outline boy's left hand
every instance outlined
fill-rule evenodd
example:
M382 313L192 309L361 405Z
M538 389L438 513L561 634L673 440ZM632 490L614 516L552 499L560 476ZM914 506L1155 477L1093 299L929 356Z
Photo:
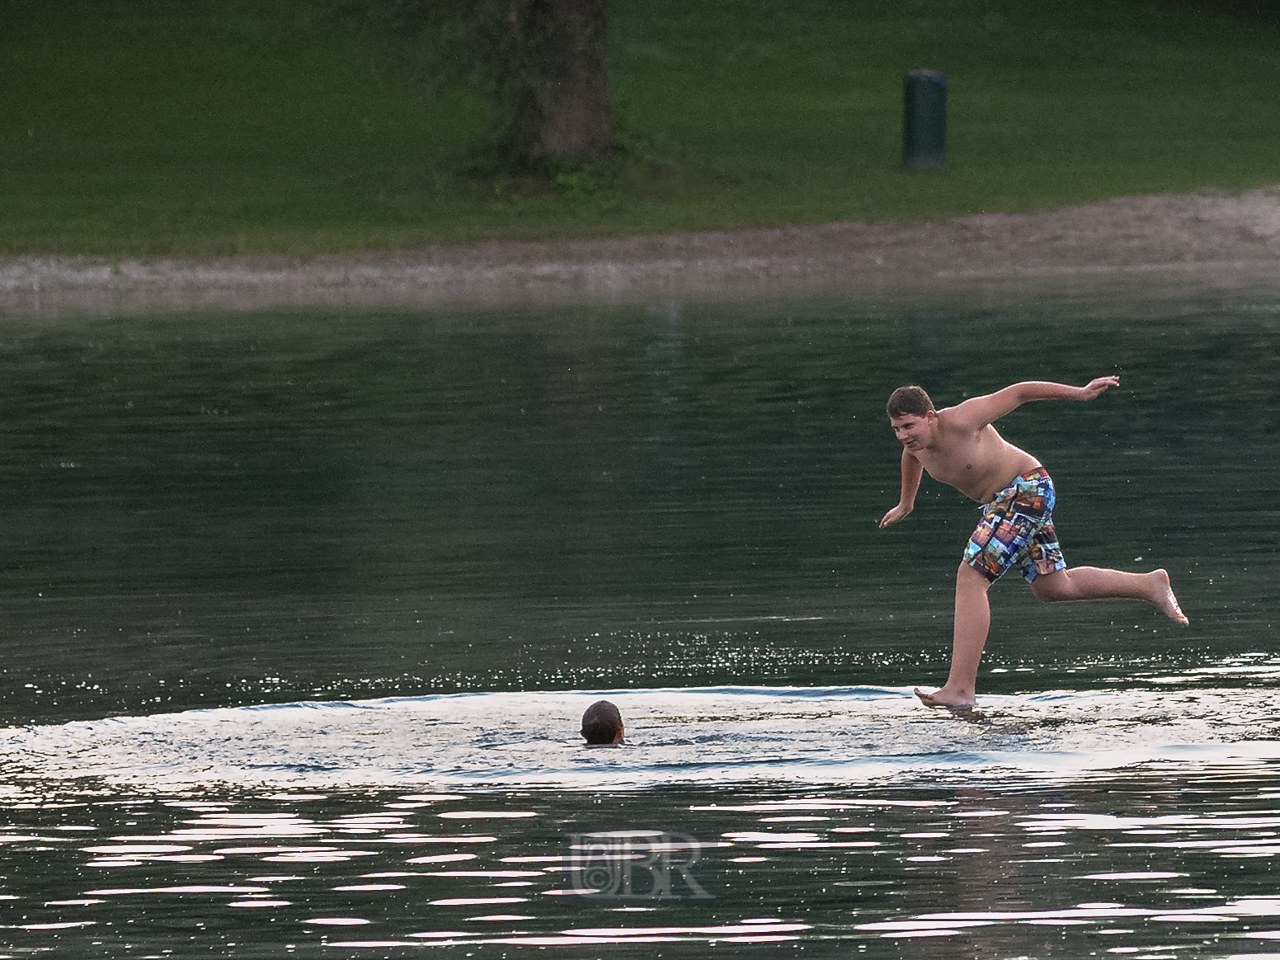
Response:
M1118 376L1113 375L1094 379L1088 384L1080 389L1081 391L1080 400L1092 400L1110 388L1119 385L1120 380Z

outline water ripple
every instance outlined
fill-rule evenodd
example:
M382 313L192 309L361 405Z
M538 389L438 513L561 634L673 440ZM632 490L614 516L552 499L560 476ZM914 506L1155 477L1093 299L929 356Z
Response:
M1058 691L984 698L981 711L965 715L924 709L906 689L871 687L718 687L615 691L462 694L347 702L311 702L206 710L9 729L0 733L0 760L21 778L92 779L177 785L212 782L322 787L335 784L469 786L645 787L662 784L788 780L811 782L868 782L890 777L986 776L1010 772L1060 778L1160 762L1243 762L1280 757L1280 722L1266 700L1247 689L1208 687ZM604 695L618 704L627 723L627 741L613 748L585 748L576 732L583 709ZM228 823L228 834L261 836L296 829L287 825ZM450 812L464 818L534 816L531 812Z

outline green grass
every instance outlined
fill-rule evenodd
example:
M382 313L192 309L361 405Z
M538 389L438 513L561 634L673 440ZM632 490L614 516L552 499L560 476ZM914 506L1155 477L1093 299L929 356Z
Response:
M333 0L0 0L0 252L123 255L199 255L274 251L298 255L503 238L559 238L848 220L922 220L982 211L1023 212L1129 194L1200 189L1237 190L1280 181L1280 29L1274 24L1197 11L1174 0L1048 0L1034 5L1001 0L611 0L611 88L624 151L617 159L563 175L558 184L466 174L469 152L486 127L486 108L465 93L430 96L415 46L332 15ZM914 66L941 69L948 77L948 163L942 171L905 172L900 161L902 75Z

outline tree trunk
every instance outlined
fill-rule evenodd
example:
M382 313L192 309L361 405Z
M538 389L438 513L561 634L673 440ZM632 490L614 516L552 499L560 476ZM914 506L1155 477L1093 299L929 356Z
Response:
M545 74L524 91L517 108L515 127L521 148L532 158L563 158L598 159L611 153L613 133L607 81L607 27L606 0L534 0L527 9L528 23L516 27L526 38L538 38Z

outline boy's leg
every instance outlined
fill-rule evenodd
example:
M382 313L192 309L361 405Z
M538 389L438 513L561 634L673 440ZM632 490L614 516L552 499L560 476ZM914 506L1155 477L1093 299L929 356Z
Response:
M1158 569L1145 574L1125 572L1112 569L1085 566L1069 568L1038 576L1031 583L1032 592L1041 600L1050 602L1112 598L1128 598L1146 600L1154 605L1175 622L1185 625L1190 621L1181 610L1165 570Z
M979 664L990 626L990 614L988 592L991 582L966 562L962 562L957 571L952 659L949 675L944 687L929 695L916 688L915 693L926 706L972 706L976 701L976 681Z

